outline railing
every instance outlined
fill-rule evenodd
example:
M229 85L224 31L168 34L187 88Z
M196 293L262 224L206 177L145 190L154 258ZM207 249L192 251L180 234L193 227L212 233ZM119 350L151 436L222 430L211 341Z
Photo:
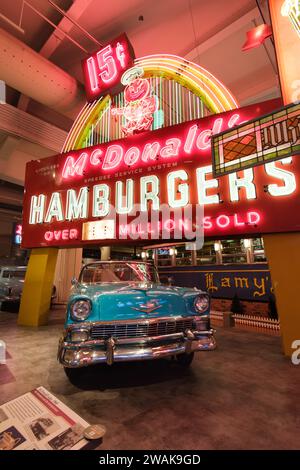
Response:
M210 315L211 323L215 326L223 326L223 312L215 311L211 311Z
M280 323L278 320L266 318L266 317L250 315L233 314L230 312L225 312L228 320L228 314L233 318L232 325L236 328L259 332L272 335L280 335ZM225 317L224 312L212 311L210 315L211 321L212 326L228 326L228 321L225 325Z
M243 315L235 314L233 315L235 327L260 331L265 333L279 335L280 333L280 324L278 320L263 317L248 315Z

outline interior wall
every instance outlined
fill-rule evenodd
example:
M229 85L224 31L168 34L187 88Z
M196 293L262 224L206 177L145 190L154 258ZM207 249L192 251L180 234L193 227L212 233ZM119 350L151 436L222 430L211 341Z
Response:
M0 211L0 258L4 258L8 256L10 254L11 250L11 241L13 226L13 221L11 220L12 221L5 220Z
M58 255L54 279L54 284L56 288L56 296L55 303L64 303L67 301L70 291L72 278L78 278L81 269L82 263L82 250L83 249L79 248L71 249L60 249Z

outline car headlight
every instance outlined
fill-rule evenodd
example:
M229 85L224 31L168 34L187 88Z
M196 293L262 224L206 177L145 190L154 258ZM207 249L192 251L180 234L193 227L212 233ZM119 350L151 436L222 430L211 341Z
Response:
M74 302L71 306L71 316L74 320L79 321L84 321L89 315L91 311L91 303L89 300L81 299L83 300L78 300Z
M2 288L1 286L0 293L5 296L10 296L12 288L11 290L11 287L3 286Z
M209 296L206 294L200 294L195 298L194 303L194 307L196 311L196 312L201 313L205 312L208 309L209 305Z

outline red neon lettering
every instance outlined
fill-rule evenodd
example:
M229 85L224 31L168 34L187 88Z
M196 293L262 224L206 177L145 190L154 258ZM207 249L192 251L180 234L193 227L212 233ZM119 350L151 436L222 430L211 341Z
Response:
M181 145L181 140L177 138L171 138L166 141L166 146L161 149L160 154L161 157L166 158L172 156L178 156L179 152L179 149Z
M57 231L54 231L54 236L55 240L60 240L62 235L62 234L61 230Z
M245 224L245 222L239 221L238 218L238 214L234 214L234 225L237 226L244 226Z
M103 164L102 168L103 170L107 170L115 168L119 165L122 159L123 154L123 150L121 146L119 145L112 145L108 147Z
M158 142L154 142L152 143L147 143L144 148L141 159L142 159L143 162L148 162L149 160L153 160L157 159L159 155L160 145Z
M126 64L125 60L126 56L124 52L125 50L124 46L120 43L118 41L116 48L116 55L119 62L122 68L125 68Z
M174 230L175 226L175 222L171 219L168 219L170 220L165 221L164 226L165 229L170 232Z
M58 241L62 239L63 240L76 239L78 238L78 230L76 229L63 229L65 230L51 231L46 231L44 235L45 240L47 241L51 241L55 240Z
M214 122L212 130L205 130L200 133L197 139L196 144L199 150L204 150L210 147L211 143L211 137L213 134L217 134L222 131L223 122L223 118L219 118L214 121Z
M62 239L64 240L68 240L69 238L69 230L65 229L62 231Z
M115 79L117 74L117 69L114 58L112 56L112 49L111 45L108 45L105 47L97 53L97 59L100 72L100 76L101 80L105 83L109 83Z
M216 220L216 224L217 224L219 228L224 228L229 226L230 222L230 218L226 215L220 215Z
M136 233L141 235L142 234L146 233L145 232L145 230L143 228L141 223L140 223L136 225Z
M178 226L180 230L181 228L181 231L184 227L184 231L185 230L189 229L190 225L190 221L186 219L179 219Z
M93 57L91 57L87 59L87 66L89 83L91 91L93 92L97 90L99 88L98 83L96 68L95 62Z
M134 165L138 160L140 156L140 152L138 148L136 147L130 147L126 152L124 158L124 163L129 166Z
M90 157L90 163L93 165L99 165L100 162L101 164L101 158L100 158L103 153L102 151L103 150L97 149L93 151Z
M223 125L223 118L219 118L215 120L213 125L212 134L217 134L221 132Z
M70 239L77 239L78 237L78 230L76 229L70 229Z
M83 175L83 173L86 163L88 156L88 154L84 152L80 156L75 162L75 160L72 156L68 156L66 160L63 168L62 175L63 178L67 178L70 176L72 177L76 175L81 176Z
M194 142L197 130L197 125L194 125L190 127L187 135L184 147L184 151L187 153L191 153L191 152Z
M119 228L119 234L122 235L127 235L129 233L129 229L128 225L120 225Z
M205 216L203 219L203 225L204 229L210 229L214 226L213 225L211 221L211 216Z
M238 123L240 119L240 115L238 114L233 114L230 118L228 122L228 128L231 128L238 124Z
M46 233L45 231L44 237L46 241L50 241L53 240L53 232L49 231L47 231Z
M212 131L210 130L203 130L199 135L197 139L196 144L199 150L204 150L208 148L211 144L211 139Z
M247 215L248 224L253 225L255 225L259 223L261 218L258 212L252 211L254 212L248 212Z
M180 137L173 137L166 140L149 142L141 146L135 146L127 149L126 144L122 145L118 144L110 145L100 148L81 153L79 157L69 155L65 161L62 173L62 178L67 178L75 176L83 176L86 167L88 163L92 166L98 166L105 171L112 170L122 165L131 166L137 164L139 161L145 163L162 160L170 157L176 159L182 156L184 151L187 154L191 153L195 144L197 151L205 151L211 146L211 134L218 133L222 130L223 122L223 118L218 118L213 122L212 130L208 129L202 130L197 138L197 125L191 126L187 132L185 141ZM144 119L144 114L140 121L128 121L127 132L145 130L144 125L148 125ZM229 121L230 126L234 124L240 119L240 115L235 113ZM134 89L136 93L142 93L142 84L138 89ZM126 108L120 108L119 110L115 109L114 111L122 111ZM241 225L242 221L237 221L237 225ZM136 102L130 102L135 105ZM140 79L141 82L146 81Z
M15 234L18 235L22 235L22 225L18 224L16 227Z

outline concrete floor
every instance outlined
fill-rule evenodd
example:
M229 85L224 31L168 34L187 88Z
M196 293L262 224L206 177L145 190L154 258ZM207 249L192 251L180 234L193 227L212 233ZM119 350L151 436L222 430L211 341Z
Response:
M62 368L56 361L56 348L63 321L63 312L52 312L50 325L36 329L16 326L16 314L0 312L0 338L6 341L8 353L7 366L0 366L0 403L5 402L40 385L44 386L89 422L105 424L108 431L100 449L300 449L300 366L293 366L288 359L281 355L280 338L249 332L218 329L218 349L213 352L199 354L189 370L182 370L175 362L165 361L119 364L109 367L105 365L88 369L81 386L75 386L69 383Z

